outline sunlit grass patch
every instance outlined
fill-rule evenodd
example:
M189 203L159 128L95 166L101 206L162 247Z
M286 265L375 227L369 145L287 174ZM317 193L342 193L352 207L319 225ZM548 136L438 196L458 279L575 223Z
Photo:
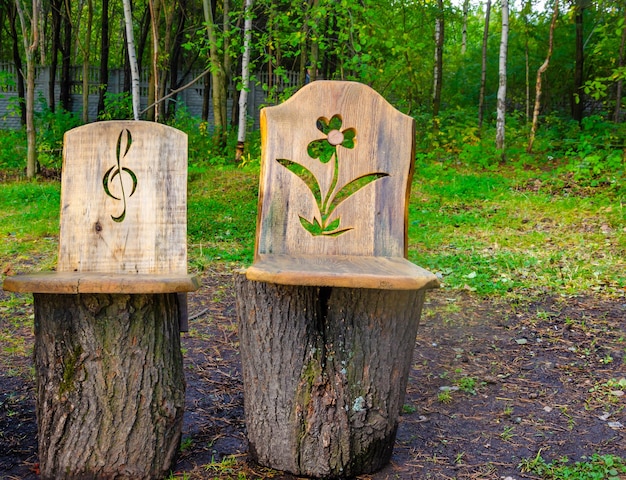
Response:
M440 275L445 288L464 288L484 294L503 294L512 290L547 291L572 294L594 291L622 294L626 283L623 274L626 255L626 224L622 207L613 205L614 201L602 195L581 198L517 190L517 182L488 172L488 181L477 181L474 191L468 185L475 181L478 174L459 174L460 181L452 181L454 173L444 166L431 165L416 180L410 206L409 221L410 259ZM504 174L515 175L520 172L503 169Z

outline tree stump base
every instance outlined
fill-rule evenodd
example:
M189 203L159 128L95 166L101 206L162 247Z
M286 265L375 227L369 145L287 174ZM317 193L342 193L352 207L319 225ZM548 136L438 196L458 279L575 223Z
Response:
M250 456L257 464L303 476L322 478L350 477L373 472L387 464L391 456L412 359L416 336L425 290L400 291L353 288L290 286L251 281L242 273L236 273L235 280L244 389L244 403Z
M73 295L35 294L35 359L40 470L42 479L161 479L169 473L180 444L184 407L185 383L180 345L178 299L177 294L83 294Z

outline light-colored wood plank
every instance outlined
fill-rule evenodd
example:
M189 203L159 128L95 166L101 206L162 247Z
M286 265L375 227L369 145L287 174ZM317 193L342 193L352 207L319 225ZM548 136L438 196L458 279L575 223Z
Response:
M85 272L50 272L6 277L3 284L3 289L7 291L27 293L71 294L88 293L127 294L152 294L188 292L197 290L200 286L200 280L194 275L152 275L130 274L104 274Z
M317 81L306 86L281 105L264 108L261 113L262 156L256 254L314 254L333 255L337 254L406 257L406 236L407 200L411 183L414 154L414 120L393 108L383 97L366 85L353 82ZM312 236L301 224L300 217L312 222L315 217L321 221L317 199L302 178L285 167L284 160L303 166L316 178L323 195L330 191L335 177L336 191L353 180L364 175L380 173L386 175L364 186L337 206L329 218L329 223L339 219L339 229L350 229L339 236ZM318 140L334 143L346 137L352 128L355 135L353 144L336 145L336 158L322 160L310 157L308 146ZM336 115L341 118L341 126L328 136L318 128L320 117L329 120ZM335 171L335 160L339 165Z
M336 255L323 256L305 255L259 255L253 265L246 270L246 276L249 280L288 285L344 287L353 288L369 288L391 290L412 290L437 287L439 283L435 275L403 258L397 257L383 257Z
M183 275L187 273L186 225L187 163L187 135L179 130L153 122L135 121L110 121L87 124L69 131L65 134L61 194L61 209L58 272L83 272L153 274L176 274Z

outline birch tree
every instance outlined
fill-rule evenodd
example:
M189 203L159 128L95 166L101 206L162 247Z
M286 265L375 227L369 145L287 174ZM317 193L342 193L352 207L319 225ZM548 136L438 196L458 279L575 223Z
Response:
M239 97L239 113L238 138L235 161L239 162L243 154L246 136L247 108L247 102L249 83L249 68L251 44L252 18L252 10L253 0L246 0L245 9L244 36L244 47L242 61L242 86Z
M484 115L484 103L486 83L487 55L488 37L491 6L491 0L487 0L485 7L485 22L483 31L482 54L481 79L480 82L479 103L478 110L478 127L481 128L482 126Z
M462 13L463 17L462 32L462 38L461 55L465 55L467 47L467 27L469 7L469 0L464 0Z
M138 66L135 50L131 4L131 0L123 0L124 16L125 20L127 47L131 73L131 88L132 94L133 116L135 120L139 120L140 104L140 82Z
M536 133L540 108L540 103L542 92L542 74L547 70L553 52L554 36L554 32L559 10L559 1L555 0L553 12L549 31L548 50L546 58L542 65L539 68L537 72L535 101L534 106L532 124L527 149L527 153L531 153Z
M497 95L497 108L496 131L496 148L504 153L505 143L505 124L506 102L507 72L508 31L509 27L509 17L508 0L502 0L501 8L502 22L502 27L499 58L499 85Z
M444 11L443 0L438 0L437 3L438 8L435 23L435 51L433 76L434 80L433 91L433 117L436 117L439 113L441 100L443 65L444 28Z
M34 119L35 87L35 56L39 43L39 19L40 5L39 0L33 0L29 7L25 0L16 0L16 7L20 22L27 65L26 84L26 122L27 144L27 178L34 178L37 172L37 164L36 133Z

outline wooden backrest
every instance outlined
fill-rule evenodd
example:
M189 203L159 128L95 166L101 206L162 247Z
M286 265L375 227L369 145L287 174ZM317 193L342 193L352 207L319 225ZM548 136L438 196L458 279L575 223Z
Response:
M173 128L152 122L136 121L109 121L88 124L69 131L64 136L58 272L92 272L114 274L168 274L183 275L187 274L186 207L187 183L187 135Z
M264 108L261 113L262 157L257 234L255 254L287 254L381 256L406 258L408 198L413 169L414 149L414 120L393 108L383 97L369 87L359 83L334 81L316 81L307 85L281 105Z

